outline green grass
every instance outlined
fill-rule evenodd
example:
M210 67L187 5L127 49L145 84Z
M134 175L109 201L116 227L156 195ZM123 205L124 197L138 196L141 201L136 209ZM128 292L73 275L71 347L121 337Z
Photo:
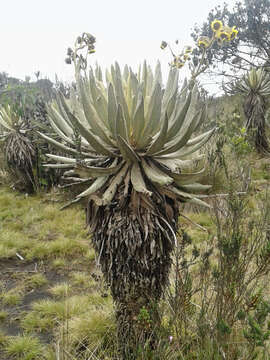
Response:
M0 295L0 301L4 304L2 305L10 306L19 305L22 301L23 297L21 291L15 288L1 294Z
M29 260L37 259L56 258L60 256L63 257L82 256L88 250L88 245L83 242L80 242L69 238L61 237L56 240L49 242L45 241L41 241L28 251L26 255L26 259Z
M27 278L26 283L26 287L29 289L34 289L39 288L43 286L48 284L48 280L46 278L43 274L37 273L39 274L35 274Z
M61 258L57 258L52 261L51 266L52 268L57 270L57 269L59 270L67 267L68 263L66 260L67 259Z
M106 348L107 352L112 345L116 343L116 325L112 310L113 309L108 308L104 308L98 311L94 309L88 312L87 316L79 316L74 318L70 320L68 324L70 333L69 344L71 348L75 349L75 356L76 354L76 349L80 348L84 343L85 351L85 357L90 356L92 352L96 349L101 348Z
M4 346L7 342L7 337L1 329L0 330L0 349L4 347Z
M72 285L86 289L87 288L89 288L95 286L95 282L87 273L83 272L72 272L70 275Z
M89 257L90 244L84 222L84 213L82 208L78 206L62 212L59 211L60 204L51 204L47 202L41 205L42 198L42 194L34 196L25 197L24 195L13 192L9 189L0 187L0 202L1 206L0 219L2 222L0 252L0 258L5 259L14 258L17 252L28 260L44 260L50 258L57 258L61 255L62 258L69 258L78 256L85 259L94 258L93 253Z
M44 347L37 338L33 337L29 335L24 335L22 336L10 337L5 348L6 354L17 360L31 360L44 359Z
M7 312L3 310L1 311L0 312L0 323L5 321L6 320L8 316L8 312Z
M61 282L63 283L59 283L50 288L49 291L54 297L59 298L67 298L71 292L72 290L70 286L67 282Z

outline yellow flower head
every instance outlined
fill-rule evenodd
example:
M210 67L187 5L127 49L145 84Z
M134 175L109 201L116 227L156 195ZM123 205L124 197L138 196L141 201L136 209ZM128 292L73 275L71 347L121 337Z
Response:
M231 29L231 35L230 39L232 40L235 39L238 33L238 29L237 31L236 26L233 26Z
M188 53L185 53L183 57L184 58L184 62L185 61L190 59L190 55L189 57Z
M208 48L210 46L210 42L211 42L210 38L206 36L201 36L198 40L198 46L205 47L203 48Z
M215 19L213 22L212 20L211 27L214 32L220 31L223 26L223 25L222 21Z
M217 38L223 42L224 41L230 41L231 39L231 33L227 31L224 29L223 29L216 34Z

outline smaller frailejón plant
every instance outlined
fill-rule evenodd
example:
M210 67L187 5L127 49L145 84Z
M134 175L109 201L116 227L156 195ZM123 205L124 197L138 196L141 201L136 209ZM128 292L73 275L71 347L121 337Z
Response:
M86 60L77 52L86 47L89 52L93 52L94 38L88 34L84 34L76 40L75 51L69 49L67 62L74 62L75 68L77 92L72 91L69 100L59 93L56 100L48 110L51 124L62 141L56 141L47 135L39 133L42 137L67 154L66 156L46 155L56 163L46 164L47 167L67 169L64 176L79 184L87 184L86 190L80 193L73 202L83 199L87 200L87 222L92 234L92 239L103 274L110 287L116 307L116 316L118 324L118 338L124 359L129 358L139 339L144 342L154 336L156 306L168 281L168 276L171 264L171 253L177 241L176 236L179 213L179 204L186 202L205 204L193 194L209 188L209 186L199 184L198 180L203 175L203 168L195 172L188 171L196 158L203 158L197 151L208 141L215 129L199 135L193 135L206 117L206 106L199 101L199 92L196 84L185 84L180 91L178 87L178 70L172 67L165 89L163 85L159 63L154 73L145 62L136 75L127 65L122 71L117 63L106 74L106 82L99 67L86 73ZM149 315L149 326L141 327L140 315L143 308Z
M0 107L0 138L1 146L6 164L13 178L20 182L19 187L28 192L33 192L36 183L34 173L36 157L36 152L35 147L27 135L30 130L28 125L22 118L19 113L8 105L5 107Z
M261 154L270 154L270 148L266 133L266 100L270 93L270 78L268 73L261 68L257 69L253 68L245 75L241 81L229 87L230 92L240 92L245 95L244 108L245 115L247 119L246 128L255 145L257 151Z

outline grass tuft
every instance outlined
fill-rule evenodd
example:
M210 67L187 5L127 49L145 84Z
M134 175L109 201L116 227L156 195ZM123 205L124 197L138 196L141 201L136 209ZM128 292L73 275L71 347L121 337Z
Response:
M7 306L13 306L17 305L21 303L23 298L22 295L22 294L18 289L14 288L5 293L0 294L0 298L3 304Z
M57 284L49 289L49 292L54 296L57 298L63 298L67 297L69 292L70 292L70 285L68 283L64 282Z
M26 282L26 287L29 289L34 289L39 288L43 286L48 284L48 281L44 275L40 273L36 274L35 274L28 278Z
M10 337L7 344L5 348L6 353L14 359L19 360L33 360L42 359L44 354L44 349L38 339L28 335L24 335L22 336Z
M6 311L2 310L0 312L0 323L5 321L7 319L8 315L8 313Z

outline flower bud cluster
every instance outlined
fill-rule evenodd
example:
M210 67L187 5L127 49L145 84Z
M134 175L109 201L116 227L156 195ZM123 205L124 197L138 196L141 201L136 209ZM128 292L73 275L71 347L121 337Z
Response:
M91 54L95 53L95 46L96 38L92 35L88 33L83 33L82 35L77 38L75 45L75 51L74 51L70 48L67 49L67 57L65 60L65 61L67 64L71 64L74 60L75 58L79 58L78 53L77 55L77 50L84 49L86 46L87 50L88 55L89 54Z
M182 68L185 64L186 61L190 60L190 55L192 52L192 47L190 46L185 46L183 50L179 55L175 55L170 48L173 56L173 60L169 65L178 69ZM161 46L160 46L163 51L168 45L169 49L170 47L167 42L163 41L162 40ZM178 44L178 41L175 42Z

